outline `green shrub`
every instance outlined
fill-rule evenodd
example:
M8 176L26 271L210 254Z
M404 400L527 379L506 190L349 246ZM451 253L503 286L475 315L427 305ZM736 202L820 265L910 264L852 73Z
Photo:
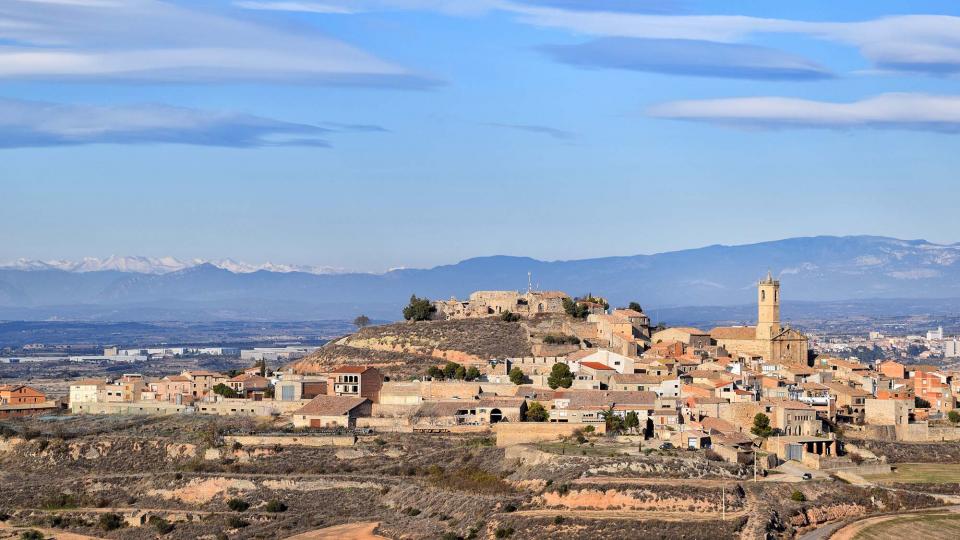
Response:
M241 499L237 498L233 498L227 501L227 505L230 510L238 512L243 512L247 510L250 505L245 501Z
M121 528L124 524L123 518L119 514L113 513L107 513L101 515L99 519L99 527L107 532Z
M402 311L405 320L412 321L424 321L429 320L431 316L436 310L428 298L419 298L415 295L411 295L410 302Z
M20 536L20 540L45 540L45 535L40 532L36 530L31 529L26 531L21 532Z
M799 490L795 490L791 495L790 499L796 502L805 502L807 499L805 495L800 491Z
M266 511L276 513L285 512L288 508L284 502L275 499L268 502L265 508Z
M499 539L507 538L513 535L514 531L513 527L502 527L495 530L495 537Z
M249 523L237 516L230 516L227 521L228 527L236 529L247 527Z
M553 523L556 525L561 525L565 520L564 516L558 515L554 517Z
M170 523L165 519L158 516L154 516L150 518L149 523L156 529L159 534L163 535L168 534L174 530L174 525Z
M518 322L521 318L520 314L515 314L509 311L505 311L505 312L501 314L500 319L505 322Z
M545 422L549 420L549 411L540 403L535 401L531 403L526 412L526 420L533 422Z

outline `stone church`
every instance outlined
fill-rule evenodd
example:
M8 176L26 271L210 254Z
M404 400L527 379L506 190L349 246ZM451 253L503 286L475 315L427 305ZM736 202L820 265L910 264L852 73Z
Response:
M780 280L774 280L769 272L767 277L758 283L758 318L756 326L718 327L710 331L711 338L719 345L724 347L732 356L752 359L761 358L766 362L793 365L806 365L808 354L808 336L788 327L781 327L780 318Z

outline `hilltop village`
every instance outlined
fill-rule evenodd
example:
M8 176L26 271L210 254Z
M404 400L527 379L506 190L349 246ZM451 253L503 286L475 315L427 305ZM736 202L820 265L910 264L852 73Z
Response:
M446 526L451 538L525 536L518 518L548 515L558 529L566 519L599 519L595 509L632 508L638 512L617 519L650 520L643 512L670 512L677 502L663 493L644 503L633 488L614 487L626 477L641 485L650 475L693 482L690 489L751 480L766 485L822 480L830 485L874 486L870 479L893 474L903 445L960 442L960 411L955 410L960 377L929 365L908 365L889 360L866 364L854 359L814 355L804 334L780 320L780 282L769 275L756 284L757 324L707 329L654 326L638 302L620 308L593 294L575 297L561 291L478 291L465 300L432 300L414 297L403 311L407 322L364 327L305 356L272 368L263 357L243 371L228 374L198 369L154 379L131 372L116 378L72 380L66 399L52 400L28 384L0 386L0 417L24 419L64 411L75 420L125 418L177 422L213 417L243 429L242 434L210 439L195 456L225 467L279 456L283 447L351 447L363 457L392 447L407 448L380 463L403 463L412 443L444 449L451 441L492 446L498 451L496 482L510 482L510 494L527 493L532 499L493 503L484 511L510 515L510 526L477 528L436 518L408 537L435 537ZM715 526L685 536L711 539L720 531L746 538L786 536L833 521L912 503L899 500L848 507L830 501L821 487L808 495L801 489L788 488L795 504L789 509L764 507L762 492L749 492L741 484L730 508L739 521L727 523L727 492L705 504L702 519L719 519ZM568 481L611 484L598 492L554 491L544 472L569 454L581 469ZM135 508L122 515L135 526L143 526L151 516ZM382 502L412 520L413 503ZM341 473L352 482L364 480L345 465ZM926 494L925 505L934 506L946 494ZM598 523L580 529L590 538ZM15 446L9 442L1 450L9 456ZM760 508L767 508L752 519L745 516ZM392 515L379 530L389 531ZM442 467L424 475L446 474ZM806 497L822 501L812 508ZM243 527L231 528L244 538Z
M585 427L636 431L651 441L683 447L709 448L734 463L752 459L758 435L777 434L765 440L763 448L781 460L792 459L819 468L836 469L848 464L833 441L840 426L881 440L940 440L960 434L937 423L955 409L960 378L930 366L884 361L868 365L850 359L813 356L804 334L780 322L780 282L768 276L757 284L757 325L713 328L654 328L640 305L612 309L602 297L574 298L560 291L479 291L465 301L413 299L413 309L419 301L422 314L408 312L410 321L401 325L432 325L439 321L488 319L538 332L528 356L479 358L472 354L431 351L435 356L456 358L438 362L404 378L390 378L382 364L341 364L321 373L310 369L310 358L271 372L263 360L243 372L227 374L196 370L152 380L129 373L115 380L88 379L69 382L68 408L74 414L191 414L246 415L288 418L293 426L324 429L361 428L389 431L495 429L501 441L553 439ZM21 414L51 406L37 390L24 385L2 388L3 405L22 405Z

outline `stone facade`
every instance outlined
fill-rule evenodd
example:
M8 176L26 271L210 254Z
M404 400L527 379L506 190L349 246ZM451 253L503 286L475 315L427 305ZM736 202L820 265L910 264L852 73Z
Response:
M468 300L463 301L453 298L449 300L432 302L436 310L434 317L441 320L478 318L498 316L508 311L523 316L528 316L544 313L550 313L559 314L564 313L563 300L570 297L565 293L557 291L529 291L525 293L514 291L478 291L471 294Z
M789 365L803 365L807 364L808 348L808 340L805 335L788 327L780 327L780 282L768 274L767 278L758 283L758 322L756 326L728 327L714 328L710 333L717 345L722 347L733 356L752 358L762 358L765 362Z

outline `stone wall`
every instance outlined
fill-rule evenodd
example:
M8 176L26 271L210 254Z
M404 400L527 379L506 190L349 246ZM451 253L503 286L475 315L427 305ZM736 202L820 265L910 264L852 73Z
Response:
M575 430L593 426L597 433L605 432L605 424L557 423L515 422L497 423L493 427L496 434L498 447L504 447L512 445L555 440L572 435Z
M157 401L121 402L87 402L75 403L71 405L71 411L75 414L110 414L143 415L196 414L209 414L227 416L245 415L250 416L271 416L290 413L306 404L308 400L293 401L289 402L279 401L226 400L221 402L200 402L190 406Z
M244 447L251 446L302 446L313 447L336 446L353 446L357 438L353 435L341 435L319 436L304 435L292 436L269 436L252 435L248 436L224 436L224 441L227 447L230 447L233 443L238 442Z

